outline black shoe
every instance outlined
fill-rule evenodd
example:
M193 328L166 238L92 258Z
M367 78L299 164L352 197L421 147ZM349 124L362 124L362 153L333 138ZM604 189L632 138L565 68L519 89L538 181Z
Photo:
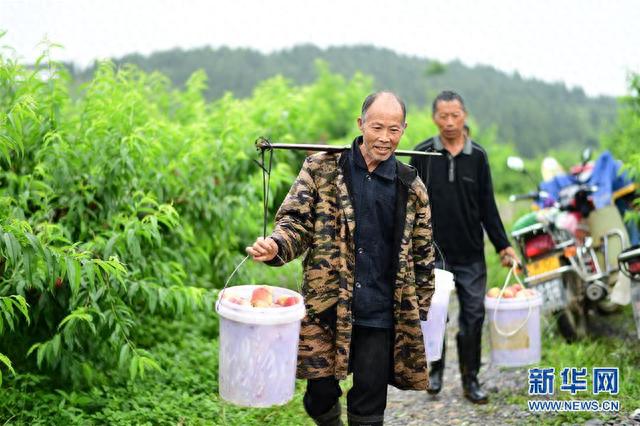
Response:
M427 390L429 394L434 395L438 394L442 388L444 368L445 368L446 341L446 340L444 340L442 352L441 359L434 361L430 363L429 378L429 386Z
M443 369L434 370L432 369L429 373L429 386L427 390L429 394L434 395L438 394L441 390L442 386L443 373Z
M486 404L488 401L488 395L481 388L477 379L477 375L480 368L481 356L481 330L478 330L477 332L467 336L460 333L457 336L457 342L460 365L460 370L462 379L463 391L465 397L472 402L476 404Z
M475 404L486 404L488 401L488 397L487 393L482 390L476 376L467 376L463 378L463 388L464 396L470 401Z
M323 426L343 426L343 423L341 419L341 407L340 402L337 402L328 412L317 417L312 418L316 425Z

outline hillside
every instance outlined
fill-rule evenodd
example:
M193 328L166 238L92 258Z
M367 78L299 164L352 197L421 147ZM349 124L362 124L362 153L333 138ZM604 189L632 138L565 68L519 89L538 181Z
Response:
M524 156L532 156L546 152L551 149L577 149L587 145L597 146L599 136L616 117L616 100L609 97L589 98L580 88L569 90L561 83L551 84L536 80L521 78L518 74L510 75L488 66L469 67L457 61L445 64L395 53L390 50L367 46L333 47L324 50L309 44L266 54L251 49L205 48L186 50L177 49L155 53L149 56L134 54L117 59L116 64L133 63L148 71L157 70L169 76L175 84L182 85L195 69L204 69L209 77L208 97L216 99L228 90L240 97L249 96L257 83L279 73L298 83L310 83L316 76L315 61L319 58L329 64L331 70L348 77L359 71L375 78L375 88L384 88L396 91L411 105L430 104L434 96L442 89L453 89L462 94L472 115L482 127L497 125L500 141L512 142ZM81 80L87 80L93 72L90 68L76 75Z

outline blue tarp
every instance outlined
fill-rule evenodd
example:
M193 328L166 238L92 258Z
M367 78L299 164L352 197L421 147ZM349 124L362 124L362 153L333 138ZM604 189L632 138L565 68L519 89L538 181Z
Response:
M621 171L622 163L614 158L612 154L607 150L602 153L596 160L593 167L591 175L586 182L579 182L576 176L565 174L559 175L548 181L542 182L539 189L549 193L551 200L542 200L540 203L548 206L551 202L559 200L559 194L562 189L572 185L581 183L596 186L597 190L592 196L595 208L601 208L612 203L612 194L616 191L624 187L633 183L626 171Z
M550 180L540 183L540 190L549 193L550 198L537 202L543 207L547 207L559 200L559 194L562 189L571 185L584 184L595 186L597 189L592 195L593 202L596 209L612 204L612 196L614 192L633 184L633 182L626 171L621 171L622 166L622 162L615 159L611 153L607 150L602 153L596 160L591 174L586 182L580 182L577 176L566 174L559 175ZM631 245L640 243L640 236L636 222L632 223L626 223L631 241ZM623 216L627 206L621 203L616 203Z

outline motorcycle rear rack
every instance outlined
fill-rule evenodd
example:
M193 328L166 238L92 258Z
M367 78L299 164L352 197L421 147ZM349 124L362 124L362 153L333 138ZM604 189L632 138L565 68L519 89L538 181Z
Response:
M552 271L548 271L537 275L529 276L525 277L524 282L527 284L536 283L559 277L568 272L575 272L575 268L570 265L566 265Z
M542 230L544 231L545 225L544 225L540 223L536 223L520 229L512 232L511 235L513 238L517 238L523 235L537 231Z
M511 237L518 241L520 237L530 233L535 234L539 231L549 234L553 238L555 246L554 245L554 250L560 250L575 244L575 240L572 238L567 238L561 242L556 242L559 237L553 230L549 229L549 226L540 223L536 223L511 233Z
M589 275L581 274L580 269L576 264L576 261L572 258L568 258L571 264L572 265L566 265L551 271L543 272L545 273L525 277L524 282L528 284L544 281L562 276L563 274L571 272L576 274L583 282L590 282L602 279L609 275L601 272Z

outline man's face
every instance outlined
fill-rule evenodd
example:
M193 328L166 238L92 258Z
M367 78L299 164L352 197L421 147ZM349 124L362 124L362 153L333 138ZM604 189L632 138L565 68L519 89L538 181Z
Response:
M397 147L406 127L401 106L397 100L393 96L386 94L380 94L367 111L365 117L358 118L358 124L363 136L363 143L361 147L361 151L365 160L368 165L372 164L375 166L381 162L387 160L397 148Z
M451 101L438 101L436 105L436 110L433 116L433 119L439 130L441 136L447 140L453 140L458 139L463 136L464 126L466 118L466 114L461 104L458 100L453 100Z

